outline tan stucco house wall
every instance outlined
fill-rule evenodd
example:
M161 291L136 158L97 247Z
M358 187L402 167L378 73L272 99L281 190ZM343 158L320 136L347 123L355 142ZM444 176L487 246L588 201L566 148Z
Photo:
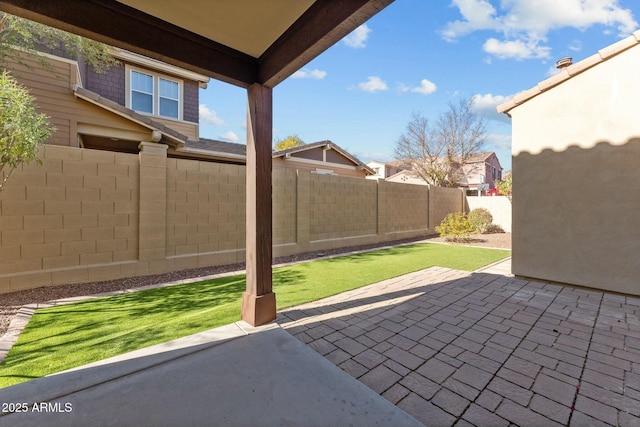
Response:
M497 109L512 116L513 132L513 273L517 275L633 294L640 294L640 228L637 223L640 212L640 114L637 109L640 96L640 30L634 35L600 51L595 55L561 70L559 74L520 94Z

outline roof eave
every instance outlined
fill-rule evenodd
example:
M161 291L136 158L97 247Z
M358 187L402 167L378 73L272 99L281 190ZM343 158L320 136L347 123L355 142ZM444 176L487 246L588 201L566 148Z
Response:
M629 36L615 43L600 50L595 54L581 61L563 68L555 75L539 83L534 87L517 94L511 99L504 103L497 106L497 112L506 114L511 117L510 111L514 108L547 91L561 84L579 74L627 50L640 44L640 30L637 30Z
M73 91L75 97L81 99L144 127L152 131L159 131L167 141L169 146L173 148L179 148L184 147L187 137L159 123L155 122L151 119L141 115L132 110L128 109L93 92L81 87L76 87Z

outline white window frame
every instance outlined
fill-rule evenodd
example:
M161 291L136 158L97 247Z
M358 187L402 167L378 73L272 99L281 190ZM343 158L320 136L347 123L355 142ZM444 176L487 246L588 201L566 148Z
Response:
M125 67L126 77L126 88L125 107L132 109L132 97L133 91L131 86L132 76L132 71L151 76L153 79L153 90L152 97L153 113L149 114L149 112L137 111L139 114L150 115L164 119L183 121L183 95L184 84L182 80L171 77L145 69L132 66L127 64ZM160 79L161 79L178 84L178 117L160 115L160 96L159 85Z

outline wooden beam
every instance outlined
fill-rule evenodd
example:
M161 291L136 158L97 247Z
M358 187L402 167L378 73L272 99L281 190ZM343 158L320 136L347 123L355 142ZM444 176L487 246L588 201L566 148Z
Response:
M271 45L259 59L259 69L258 82L268 87L274 87L330 47L347 35L395 0L317 0L288 30Z
M272 89L259 84L253 84L248 89L247 138L246 190L246 291L243 295L242 310L242 319L254 326L265 324L276 318L275 295L272 291L272 151Z
M58 0L54 1L12 0L1 0L0 10L18 16L22 17L153 58L186 69L211 76L222 81L246 88L257 80L257 59L118 2L114 0Z

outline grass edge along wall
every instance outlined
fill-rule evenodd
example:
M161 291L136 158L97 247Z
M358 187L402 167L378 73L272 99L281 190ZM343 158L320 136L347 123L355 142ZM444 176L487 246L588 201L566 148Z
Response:
M139 155L51 145L44 146L40 156L42 163L33 162L16 170L0 195L0 293L53 285L99 281L209 266L244 262L245 226L245 185L244 166L167 157L165 145L144 142ZM463 211L464 194L458 190L314 174L307 172L275 168L273 172L273 228L274 256L284 256L318 250L385 242L434 234L434 227L450 212Z

